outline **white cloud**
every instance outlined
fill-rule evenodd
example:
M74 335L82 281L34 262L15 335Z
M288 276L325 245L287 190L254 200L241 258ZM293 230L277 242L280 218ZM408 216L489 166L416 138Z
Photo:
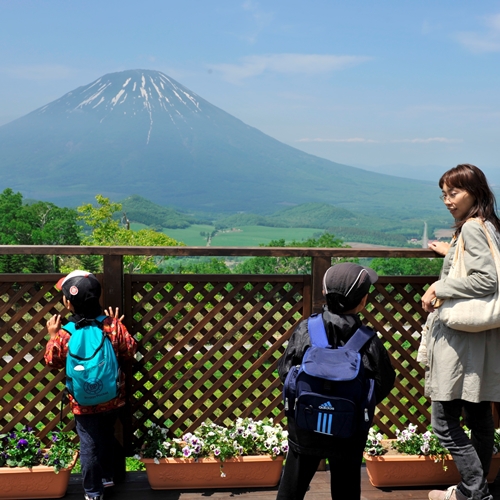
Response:
M41 80L60 80L73 77L78 72L75 69L61 65L24 65L20 66L8 67L0 68L0 73L6 74L10 77L19 79L40 81Z
M420 138L408 139L394 140L390 142L403 143L459 143L464 141L461 139L456 139L441 137L434 137L430 138Z
M331 143L376 143L380 142L375 140L362 138L355 137L357 138L334 139L336 138L305 138L297 140L296 142L310 142Z
M476 53L495 52L500 52L500 14L494 14L484 18L483 21L488 30L484 32L460 32L455 35L456 40L466 48L472 52Z
M330 72L345 69L368 61L372 58L361 56L345 56L310 54L268 54L270 55L253 56L249 56L242 59L240 64L218 64L211 66L215 71L220 72L225 80L235 83L238 83L247 78L257 76L267 72L281 74L306 74L310 75Z
M296 141L296 142L309 143L315 142L324 143L385 143L410 143L419 144L436 143L460 143L464 141L461 139L456 139L441 137L424 138L402 139L398 139L383 141L356 137L354 138L345 138L341 139L333 138L303 138Z
M252 0L245 0L242 6L243 10L250 13L252 18L256 25L255 29L253 33L247 35L243 35L242 38L249 42L249 43L254 44L257 40L258 35L269 25L270 25L274 17L272 13L268 12L264 12L260 7L258 3Z

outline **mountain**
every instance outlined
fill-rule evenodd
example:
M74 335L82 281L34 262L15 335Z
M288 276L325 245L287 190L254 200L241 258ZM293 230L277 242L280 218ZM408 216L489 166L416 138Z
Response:
M132 222L136 222L161 229L179 229L188 227L192 224L201 223L206 223L208 220L200 220L200 217L194 217L178 211L171 207L161 206L137 195L132 195L121 201L123 215Z
M163 73L147 70L131 70L105 75L91 83L73 90L60 98L0 128L0 188L10 187L23 193L26 197L42 199L73 206L91 201L97 192L116 200L135 194L162 205L174 206L187 211L235 212L240 211L269 214L284 207L313 202L333 204L337 207L379 217L411 218L446 217L435 184L383 175L336 163L310 155L277 141L216 107Z

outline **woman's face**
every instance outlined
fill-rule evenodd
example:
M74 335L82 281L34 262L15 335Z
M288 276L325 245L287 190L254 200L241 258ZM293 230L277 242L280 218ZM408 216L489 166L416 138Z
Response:
M447 208L453 216L455 220L463 220L475 202L475 198L468 191L461 189L447 186L447 184L443 184L442 193L442 198Z

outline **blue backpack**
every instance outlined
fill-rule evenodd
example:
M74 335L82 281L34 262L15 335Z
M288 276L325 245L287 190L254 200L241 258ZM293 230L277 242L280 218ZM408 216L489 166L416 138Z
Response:
M289 372L284 383L283 396L286 416L294 418L298 428L339 438L349 438L361 430L368 430L373 418L375 406L374 380L365 376L365 372L360 350L376 334L372 329L364 326L360 327L344 346L333 350L329 344L321 314L313 314L308 320L308 328L312 345L306 352L301 365L293 367Z
M80 405L89 406L107 402L117 397L119 388L120 376L118 361L110 340L102 328L102 323L106 316L100 315L92 324L77 329L75 323L71 322L62 327L71 335L68 345L68 354L66 362L66 385L69 392Z

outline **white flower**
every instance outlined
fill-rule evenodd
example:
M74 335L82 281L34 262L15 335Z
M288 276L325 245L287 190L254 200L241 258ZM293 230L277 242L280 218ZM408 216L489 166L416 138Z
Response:
M154 458L154 463L156 464L160 464L159 460L157 459L159 458Z

